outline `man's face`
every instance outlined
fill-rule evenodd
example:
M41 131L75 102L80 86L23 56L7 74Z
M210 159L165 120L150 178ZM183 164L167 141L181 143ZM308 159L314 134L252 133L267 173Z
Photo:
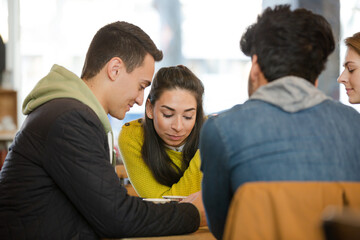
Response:
M124 119L126 112L128 112L134 104L142 105L144 98L144 89L150 85L154 74L155 62L153 57L149 54L147 54L144 59L143 64L139 67L135 68L131 73L127 73L124 69L116 81L116 83L112 91L112 96L110 96L110 101L109 114L114 117L118 119Z

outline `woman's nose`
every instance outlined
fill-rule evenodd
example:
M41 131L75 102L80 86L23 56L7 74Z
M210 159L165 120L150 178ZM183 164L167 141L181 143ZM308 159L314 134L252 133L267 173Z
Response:
M344 83L348 81L347 77L348 77L346 73L346 69L345 69L338 78L337 81L339 83Z
M182 122L181 117L176 117L172 123L172 128L177 131L181 131L183 127L183 123Z

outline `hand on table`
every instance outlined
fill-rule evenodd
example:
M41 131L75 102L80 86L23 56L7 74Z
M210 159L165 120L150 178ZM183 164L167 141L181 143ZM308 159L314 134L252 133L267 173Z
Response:
M187 202L191 203L196 206L199 212L200 216L200 227L205 226L207 226L207 222L206 218L205 211L202 199L202 192L200 191L195 193L194 193L188 196L188 197L181 201L182 202Z

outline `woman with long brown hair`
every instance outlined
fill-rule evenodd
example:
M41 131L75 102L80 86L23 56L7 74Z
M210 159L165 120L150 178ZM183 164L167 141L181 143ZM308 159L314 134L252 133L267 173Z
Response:
M187 67L180 65L172 67L161 68L155 76L146 103L145 118L132 121L124 125L119 136L119 146L124 163L131 182L140 197L149 198L157 198L166 195L176 195L187 196L200 190L202 175L200 168L200 155L198 149L200 130L204 121L204 115L202 101L204 90L203 84Z

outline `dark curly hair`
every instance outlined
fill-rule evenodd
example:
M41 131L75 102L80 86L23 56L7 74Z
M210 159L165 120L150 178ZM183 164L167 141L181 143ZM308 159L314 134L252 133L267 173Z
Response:
M274 9L268 8L257 18L257 22L247 28L240 41L240 47L243 53L248 56L257 55L259 64L262 71L268 82L289 75L301 77L313 83L324 69L328 56L332 53L335 48L335 43L331 27L324 17L302 8L297 9L293 11L290 10L290 5L276 5Z

